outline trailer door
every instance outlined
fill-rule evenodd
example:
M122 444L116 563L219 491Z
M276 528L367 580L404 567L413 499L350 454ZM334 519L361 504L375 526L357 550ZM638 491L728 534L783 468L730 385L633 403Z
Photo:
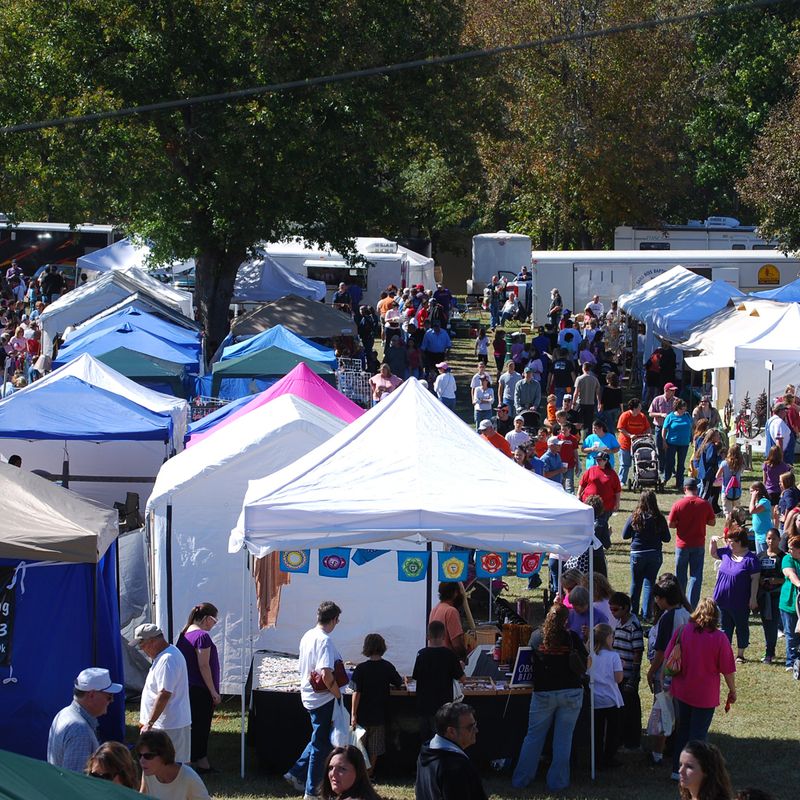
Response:
M623 264L597 264L575 263L573 267L573 283L574 311L579 312L583 310L594 294L598 294L607 310L610 306L610 301L631 290L630 277L631 267Z

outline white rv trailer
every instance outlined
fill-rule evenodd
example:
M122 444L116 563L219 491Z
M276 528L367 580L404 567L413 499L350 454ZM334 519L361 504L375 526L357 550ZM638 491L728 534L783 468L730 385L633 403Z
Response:
M686 251L535 251L531 254L534 292L534 321L538 324L546 323L551 288L559 288L565 308L575 311L582 311L593 295L598 294L607 309L611 300L640 286L652 278L678 265L712 280L724 280L746 293L770 289L790 283L797 278L800 271L800 258L786 255L777 250Z
M767 250L777 248L777 241L763 239L758 235L756 227L741 225L737 219L729 217L713 216L705 220L690 220L684 225L665 224L659 227L637 226L619 226L615 229L614 242L614 250L658 251L663 250Z

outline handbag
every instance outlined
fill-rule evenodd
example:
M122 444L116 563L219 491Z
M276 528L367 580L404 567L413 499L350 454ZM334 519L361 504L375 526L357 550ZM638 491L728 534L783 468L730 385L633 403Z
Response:
M349 680L342 659L338 659L334 662L333 675L337 686L341 688L349 684ZM322 674L316 670L312 670L309 676L309 682L312 688L316 692L325 692L329 690L323 679Z
M581 681L584 684L588 683L588 675L586 674L587 666L587 661L578 650L574 647L574 639L570 632L570 650L568 658L569 666L571 670Z
M675 644L670 654L665 663L664 671L667 676L674 677L680 674L682 657L681 650L681 638L683 630L685 626L681 626L678 632Z

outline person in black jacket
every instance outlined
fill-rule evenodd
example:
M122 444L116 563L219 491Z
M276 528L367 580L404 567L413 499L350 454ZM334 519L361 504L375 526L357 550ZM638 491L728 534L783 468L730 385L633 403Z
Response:
M475 743L478 731L474 711L469 705L459 702L451 702L443 705L436 713L436 735L422 747L418 758L415 791L415 800L487 800L487 796L477 769L464 750Z

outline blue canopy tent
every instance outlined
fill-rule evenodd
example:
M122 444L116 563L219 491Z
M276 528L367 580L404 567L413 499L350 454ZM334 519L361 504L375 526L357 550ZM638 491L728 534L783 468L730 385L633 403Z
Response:
M661 304L653 310L646 320L655 335L673 341L683 341L687 330L698 322L709 317L724 308L734 299L744 297L744 293L725 281L715 280L688 287L673 294L664 293Z
M107 667L113 681L123 683L123 676L116 575L117 512L84 499L29 472L0 463L0 597L3 626L0 630L0 720L0 748L42 759L46 754L48 731L54 715L71 702L74 679L87 666ZM100 721L99 739L124 740L124 697L118 694Z
M270 347L277 347L283 350L313 361L329 366L333 369L337 369L338 363L333 349L320 345L295 333L282 325L277 325L265 331L238 343L226 346L219 361L226 361L246 356Z
M146 331L137 329L126 322L120 326L99 332L95 337L86 336L74 343L68 342L59 351L53 366L58 367L85 353L96 357L120 348L149 355L165 361L183 365L188 371L195 372L199 370L199 354L197 350L171 343Z
M757 292L753 292L750 296L756 298L772 300L782 302L800 302L800 277L790 283L776 288Z
M145 331L173 344L197 349L199 354L201 348L199 331L191 330L162 318L155 314L146 312L134 306L128 306L112 313L88 321L75 330L69 337L67 343L70 347L75 343L82 341L87 337L96 338L105 331L112 330L126 323L133 328Z

